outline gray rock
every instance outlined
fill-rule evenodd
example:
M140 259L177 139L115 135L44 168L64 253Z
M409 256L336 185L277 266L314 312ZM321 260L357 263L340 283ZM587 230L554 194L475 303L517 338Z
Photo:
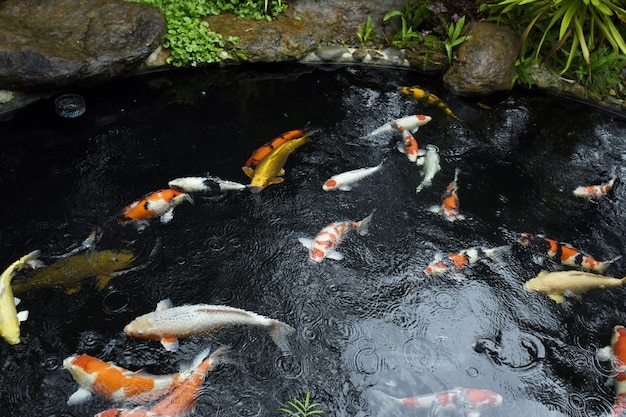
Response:
M91 0L87 2L79 0L2 0L0 4L0 89L12 89L21 91L58 88L83 82L109 79L134 69L162 44L166 28L164 17L160 10L144 4L112 0Z
M443 81L447 88L457 95L486 95L500 91L508 91L512 89L515 72L515 66L519 45L519 39L511 28L488 22L473 22L467 34L472 37L457 47L453 61L443 77Z

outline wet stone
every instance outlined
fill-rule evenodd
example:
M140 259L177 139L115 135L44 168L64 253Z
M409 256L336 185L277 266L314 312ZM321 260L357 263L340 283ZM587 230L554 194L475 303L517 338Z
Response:
M344 56L343 55L349 52L347 48L340 46L324 46L319 48L314 52L322 61L330 62L337 61Z

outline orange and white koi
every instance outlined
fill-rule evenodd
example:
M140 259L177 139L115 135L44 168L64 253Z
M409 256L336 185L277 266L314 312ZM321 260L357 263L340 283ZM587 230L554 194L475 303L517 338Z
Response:
M589 255L575 248L569 244L550 239L541 234L534 235L529 233L522 233L517 242L523 246L531 245L532 248L539 251L536 261L541 264L544 258L546 258L559 265L567 266L587 272L591 272L601 274L613 263L622 258L622 256L618 256L610 260L604 261L597 261Z
M391 126L402 134L403 138L402 142L398 143L397 149L401 152L406 154L409 161L413 162L417 161L418 156L422 155L426 152L422 151L420 155L419 145L417 141L410 131L403 126L397 123L392 122Z
M217 331L226 327L241 325L263 328L267 330L275 344L285 351L289 350L286 337L295 331L294 328L283 322L241 309L222 305L209 305L205 304L185 305L173 307L170 300L166 299L158 303L155 311L138 317L124 327L124 333L128 336L145 339L159 340L166 350L171 351L177 350L179 344L178 339L197 335L202 335Z
M493 407L497 407L501 405L503 401L502 396L494 391L488 390L469 388L455 388L447 391L413 397L399 398L393 397L378 391L388 400L401 405L414 408L434 411L435 415L450 413L461 413L469 417L478 417L484 411Z
M626 411L626 328L622 325L616 325L613 329L610 345L598 350L597 355L598 360L605 361L610 361L615 375L612 379L616 395L612 412L612 416L622 416Z
M573 192L574 196L588 199L589 200L597 200L606 195L612 190L616 179L616 177L612 177L608 182L598 185L580 186L576 188Z
M177 178L168 182L168 186L182 191L187 193L196 192L203 192L205 193L213 190L217 187L221 192L228 191L239 191L247 189L247 185L232 181L224 180L217 177L207 175L204 177L185 177Z
M354 230L362 236L367 234L369 225L373 216L373 212L365 218L359 221L342 221L334 222L328 225L321 230L314 239L306 238L299 238L300 243L309 250L309 255L310 259L316 262L320 262L326 258L338 260L342 260L345 256L336 249L341 243L350 231Z
M443 215L449 222L466 219L460 212L460 203L458 195L458 183L457 185L459 170L456 168L454 179L447 187L446 191L442 196L440 206L431 206L430 211Z
M257 166L261 161L264 158L275 149L287 142L291 140L296 139L311 133L305 128L288 131L273 139L254 151L253 153L244 164L244 166L253 168Z
M323 184L322 189L325 191L331 191L335 190L348 191L352 190L352 185L364 178L378 172L382 167L384 161L377 165L378 166L357 169L334 175Z
M435 95L426 90L421 88L418 86L414 86L410 87L406 86L401 86L397 88L403 93L410 96L416 100L425 101L429 105L437 107L443 111L448 115L460 121L460 120L452 111L445 102Z
M418 129L420 127L426 124L433 119L429 116L420 114L416 114L403 117L384 124L367 135L360 138L362 139L366 139L385 133L391 132L395 129L392 126L393 122L403 126L408 130L414 134Z
M120 224L134 223L140 231L148 225L149 220L160 216L161 222L166 223L170 221L173 217L173 212L174 208L186 200L191 202L193 201L188 194L176 189L171 188L160 190L152 193L137 201L125 207L119 220Z
M437 255L433 261L426 267L424 271L427 275L436 276L440 276L449 273L454 273L453 277L458 280L462 278L453 272L460 273L468 267L472 267L481 259L488 258L496 262L501 262L500 254L511 249L510 244L492 248L474 247L462 250L455 253L450 253L444 256Z
M149 408L143 407L139 407L132 409L117 408L106 410L96 415L95 417L174 417L186 416L191 413L197 402L200 395L202 386L208 373L216 368L222 361L220 357L228 348L220 348L208 357L198 364L193 366L189 371L183 372L176 377L168 394L161 400ZM203 353L204 357L209 353Z

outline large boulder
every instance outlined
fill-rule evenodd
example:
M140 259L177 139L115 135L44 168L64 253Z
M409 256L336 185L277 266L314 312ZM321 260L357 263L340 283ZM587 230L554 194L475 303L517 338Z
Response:
M86 81L104 80L126 73L140 64L162 44L166 30L166 25L162 12L158 9L144 4L111 0L0 0L0 89L11 89L20 91L50 89L79 84Z
M487 95L495 92L511 90L514 82L515 64L519 49L519 39L511 28L488 22L472 22L467 34L471 37L458 46L455 52L454 60L444 75L443 81L447 88L457 95Z

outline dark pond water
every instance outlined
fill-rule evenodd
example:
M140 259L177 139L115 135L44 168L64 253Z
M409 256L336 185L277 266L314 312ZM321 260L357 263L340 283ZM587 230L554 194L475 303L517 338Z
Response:
M0 409L8 416L91 416L111 406L102 398L70 407L65 401L78 387L61 363L69 354L86 353L125 367L161 374L175 372L204 348L230 345L229 363L208 376L196 410L200 416L278 416L278 408L294 397L303 399L307 390L330 416L439 415L436 409L422 411L391 404L379 392L398 398L416 396L461 387L494 390L504 397L501 408L484 411L483 416L598 416L610 410L614 399L613 387L605 384L611 368L595 358L596 349L608 344L614 324L626 324L625 288L596 290L558 305L542 295L526 293L521 286L542 269L527 252L516 247L499 262L478 262L462 281L426 275L423 271L436 255L476 246L491 247L514 243L520 232L540 233L569 243L602 260L626 253L624 187L597 204L573 197L573 188L625 176L626 122L579 104L523 92L477 100L448 96L435 78L401 70L356 67L254 66L156 74L77 91L85 97L88 111L76 120L56 116L52 100L39 102L0 124L0 187L3 197L0 236L2 268L36 248L48 264L77 246L94 228L104 232L95 249L128 249L137 254L144 268L112 279L104 289L96 290L93 279L84 282L80 292L69 295L60 288L23 293L20 308L30 310L30 318L21 325L22 343L12 346L0 340ZM255 148L279 134L308 124L319 132L288 158L284 183L270 186L257 196L247 191L200 195L176 208L171 223L154 222L142 233L114 221L123 206L179 177L209 174L239 183L248 181L240 168ZM226 304L282 320L296 328L289 353L281 352L261 329L231 328L208 336L183 339L179 351L167 353L158 342L127 338L121 329L135 317L153 310L166 297L176 305L191 303ZM395 133L367 142L358 138L392 119L415 113L429 114L434 119L415 134L420 145L435 144L441 151L441 169L430 187L416 194L421 169L394 148ZM297 238L313 236L332 221L361 219L375 210L368 236L350 235L340 247L346 259L313 263ZM320 185L333 174L379 164L386 157L382 170L346 192L324 192ZM427 209L439 200L458 167L462 221L449 222ZM399 84L428 86L451 106L463 123L397 92ZM618 260L605 274L621 278L625 263Z

